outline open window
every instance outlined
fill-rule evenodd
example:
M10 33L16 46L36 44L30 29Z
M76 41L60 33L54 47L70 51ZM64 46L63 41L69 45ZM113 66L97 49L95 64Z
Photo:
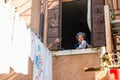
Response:
M48 44L52 42L57 38L60 38L61 40L61 41L60 45L55 45L55 46L51 48L51 50L72 49L74 49L74 45L76 41L76 34L79 32L83 32L85 33L87 37L86 41L94 47L105 46L105 37L104 14L104 0L48 0L48 27L47 38L47 42ZM88 27L88 12L91 12L89 13L91 17L89 24L90 22L91 26L89 25ZM91 1L91 5L88 6L88 1ZM88 11L89 6L91 8L90 11Z
M79 32L83 32L85 33L87 37L86 39L89 44L90 44L91 41L90 38L91 37L89 27L88 29L87 18L87 0L73 0L71 1L67 0L63 0L62 3L62 21L61 19L62 25L61 24L62 29L61 27L62 35L62 42L61 47L64 49L74 49L74 45L76 42L76 34Z

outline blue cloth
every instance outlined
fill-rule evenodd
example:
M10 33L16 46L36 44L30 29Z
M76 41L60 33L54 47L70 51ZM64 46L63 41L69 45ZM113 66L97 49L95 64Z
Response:
M75 48L79 47L79 43L75 43L74 45L74 49L77 49Z

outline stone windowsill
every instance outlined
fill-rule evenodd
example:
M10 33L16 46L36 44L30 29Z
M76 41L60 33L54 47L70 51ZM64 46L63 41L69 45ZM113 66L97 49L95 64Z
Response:
M83 54L96 53L98 53L99 52L97 48L88 48L86 49L76 49L64 50L56 51L52 51L53 56L59 56L70 55Z

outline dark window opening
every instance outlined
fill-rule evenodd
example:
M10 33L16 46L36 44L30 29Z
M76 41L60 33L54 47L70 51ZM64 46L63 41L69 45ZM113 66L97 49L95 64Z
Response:
M79 32L83 32L85 33L87 37L86 41L90 44L91 40L90 37L91 39L90 31L87 24L87 0L75 0L77 1L62 2L62 42L61 47L64 49L74 49L74 45L76 41L76 34Z

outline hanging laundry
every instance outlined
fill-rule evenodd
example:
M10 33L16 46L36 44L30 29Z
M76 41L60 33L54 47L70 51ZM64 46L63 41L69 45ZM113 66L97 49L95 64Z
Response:
M42 40L38 39L35 37L33 38L35 38L37 39L33 39L35 40L36 50L37 50L35 54L33 55L35 55L34 60L33 77L33 80L52 80L52 56L50 52L46 46L45 48L45 45L40 41Z
M5 5L4 0L0 0L0 34L1 37L0 42L0 73L9 73L9 68L12 67L16 73L20 73L27 74L28 72L28 57L30 57L33 62L34 60L33 76L33 80L52 80L52 56L50 52L46 46L42 43L40 39L38 39L36 35L30 29L30 28L27 29L26 25L24 20L20 18L19 13L15 12L15 9L11 7L10 8L10 4L6 4Z
M4 2L4 0L0 0L0 34L1 38L0 41L0 73L9 73L9 67L10 65L9 64L10 56L8 56L10 53L10 48L11 44L10 41L11 43L10 31L10 27L8 26L9 22L9 17L8 12L9 14L8 9L8 4L7 6Z
M28 56L30 52L31 40L30 36L30 32L28 32L27 28L24 21L20 19L19 15L16 11L15 21L14 28L13 32L14 30L13 34L12 47L11 57L10 55L11 59L11 66L14 70L14 71L18 73L22 73L27 74L28 72Z
M5 0L0 0L0 37L1 35L0 44L1 44L0 47L0 73L9 73L9 68L11 67L13 68L15 72L20 73L27 74L28 72L28 58L30 54L31 46L31 33L30 28L27 29L26 25L24 20L20 18L19 14L16 12L15 14L15 9L9 5L11 4L9 3L5 4L4 1Z
M34 59L34 63L33 72L33 80L43 80L43 74L44 70L42 69L44 69L44 65L42 64L44 64L43 59L44 59L42 54L39 52L41 52L41 48L42 48L40 45L40 40L36 38L35 40L37 40L35 42L37 51L36 51Z
M45 61L44 66L44 79L42 80L52 80L52 55L50 51L48 50L49 49L44 46L44 51L46 51L42 54L44 54L44 63Z
M32 61L34 61L35 54L37 51L37 46L36 48L37 44L35 42L37 38L37 37L33 31L31 31L31 50L30 55L29 55Z

